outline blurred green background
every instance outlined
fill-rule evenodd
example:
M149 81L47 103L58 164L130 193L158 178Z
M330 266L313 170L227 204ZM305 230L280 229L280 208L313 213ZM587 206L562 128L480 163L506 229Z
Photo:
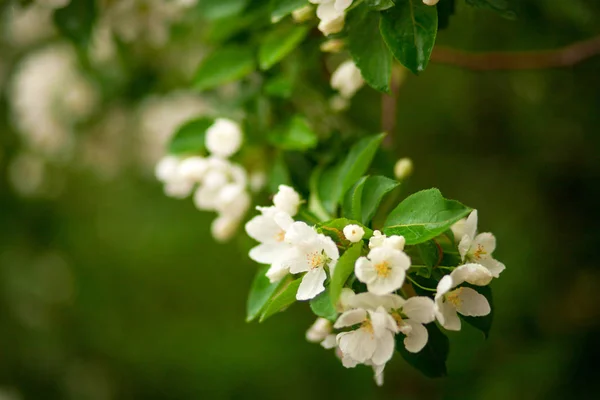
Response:
M10 120L6 93L0 102L0 400L9 399L390 399L534 399L597 398L600 394L597 363L600 355L600 271L598 267L600 204L600 60L598 56L568 69L480 73L433 64L419 77L409 77L400 90L394 146L398 157L410 156L416 165L414 175L404 187L404 194L437 185L447 198L457 199L479 210L480 230L493 232L499 241L495 256L508 266L501 279L492 282L496 312L493 330L488 341L467 325L460 333L450 333L449 377L438 380L425 379L396 356L386 368L384 388L375 387L370 368L344 369L334 355L303 338L313 319L308 308L300 304L262 324L245 324L245 298L257 266L246 257L252 241L242 235L228 244L215 244L208 230L214 216L196 211L191 202L166 198L157 182L126 159L132 143L122 141L114 154L125 166L109 180L85 169L61 165L64 189L51 198L21 197L7 179L10 160L18 154L21 142ZM556 48L600 34L600 6L595 0L566 2L522 1L517 21L507 21L490 12L477 11L460 6L448 29L439 34L438 44L471 50L531 50ZM365 88L355 98L350 113L360 127L375 132L379 129L379 95Z

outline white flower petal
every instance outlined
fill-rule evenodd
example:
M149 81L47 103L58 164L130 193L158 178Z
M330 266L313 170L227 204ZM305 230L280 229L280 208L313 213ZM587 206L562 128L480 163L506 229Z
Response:
M478 218L478 214L477 210L473 210L468 217L465 223L465 234L467 235L472 239L474 239L477 231Z
M470 264L465 264L458 267L450 274L455 287L465 282L467 282L473 285L482 286L488 285L493 278L492 274L487 268L482 265L474 263L468 263Z
M335 334L329 334L320 344L323 348L327 349L331 349L337 347L337 343L336 336Z
M438 283L435 298L436 302L442 296L455 286L452 279L450 275L445 275Z
M275 283L279 281L289 274L289 268L283 264L279 262L274 262L268 270L267 269L266 275L269 279L271 283Z
M323 318L317 318L316 320L306 332L306 337L307 341L315 343L324 341L330 334L332 328L331 324L327 319Z
M359 364L360 363L347 355L344 355L341 357L342 365L347 368L352 368L357 367L355 366Z
M273 197L273 202L275 207L291 216L296 215L301 201L300 196L292 187L285 185L279 185L278 189L278 193Z
M307 272L303 277L297 292L296 299L301 301L306 300L312 299L325 290L325 288L323 284L326 279L326 272L321 268L316 268Z
M405 269L400 268L396 267L391 269L388 276L384 277L376 276L376 278L370 282L367 283L367 287L369 291L377 295L384 295L392 292L398 289L403 285L405 279L406 273Z
M355 263L355 274L358 280L364 283L368 283L374 281L377 276L377 272L375 271L373 263L365 257L359 257Z
M484 316L489 314L491 310L488 300L484 296L473 289L464 287L456 289L460 291L458 297L460 301L456 308L459 313L466 316Z
M473 241L471 248L477 250L481 245L481 249L486 253L482 255L484 256L491 257L491 255L494 251L496 247L496 240L495 236L491 233L485 232L487 233L481 233L476 236Z
M459 254L461 255L461 260L464 261L471 247L472 243L472 238L466 234L464 234L458 245Z
M353 0L336 0L334 4L336 10L340 12L342 12L346 10L352 4Z
M409 352L416 353L420 351L424 348L427 343L428 339L428 332L424 325L412 320L408 319L403 321L412 327L411 328L410 332L404 340L404 344L406 348Z
M436 309L436 317L440 323L445 329L455 331L459 331L461 327L461 322L455 309L452 305L447 302L438 302Z
M353 331L341 333L337 337L339 347L343 354L349 356L360 363L363 363L371 358L377 347L377 342L373 334L362 328Z
M501 272L506 268L504 264L492 258L486 258L488 259L481 260L481 264L489 270L493 277L498 278Z
M395 345L394 336L392 332L388 331L382 335L384 336L379 337L377 341L377 345L371 359L372 362L377 365L381 365L386 363L392 358L394 351Z
M347 311L340 315L334 325L334 328L338 329L340 328L352 326L361 323L365 320L367 316L367 312L363 309L355 309L353 310Z
M290 243L295 244L315 239L318 235L316 231L311 227L305 223L301 221L297 221L290 225L287 231L285 236L285 240Z
M417 296L407 299L402 307L402 311L408 318L418 323L424 324L432 322L435 318L435 304L432 299L424 296Z

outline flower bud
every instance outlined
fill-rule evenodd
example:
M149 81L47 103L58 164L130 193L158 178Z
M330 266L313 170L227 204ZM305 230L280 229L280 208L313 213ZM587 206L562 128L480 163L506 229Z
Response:
M353 61L349 60L340 65L332 75L330 83L333 88L339 91L341 96L347 99L352 97L365 83L359 70Z
M386 236L382 234L379 230L375 230L372 236L369 240L369 248L371 249L382 246L386 238Z
M217 156L226 158L232 155L239 150L242 140L242 133L239 125L235 122L229 119L219 118L215 122L206 132L206 147L211 153Z
M423 0L423 3L426 5L431 6L435 6L439 1L440 0Z
M188 180L197 182L201 181L208 168L208 163L206 159L202 157L198 156L193 156L182 160L178 167L178 172L181 178Z
M179 180L174 180L166 182L164 187L164 191L167 196L181 199L189 196L193 188L193 182L187 180L181 179L177 179Z
M174 156L166 156L161 159L157 164L155 168L155 175L158 180L162 182L167 182L178 178L178 173L179 159Z
M345 16L342 12L342 14L334 18L330 19L322 19L318 25L318 29L326 36L337 33L341 32L343 30L345 23Z
M307 5L293 11L292 13L292 17L294 21L299 23L307 21L313 16L313 7L309 5Z
M363 228L355 224L349 224L344 227L343 232L345 237L351 242L355 243L361 241L365 233Z
M394 167L394 173L395 177L399 180L403 180L407 178L412 174L413 168L413 164L411 158L400 158L396 163Z
M292 188L286 185L280 185L278 193L274 196L273 201L275 207L281 211L285 212L291 216L297 215L299 205L301 200L299 194Z
M339 95L336 95L332 96L329 102L330 107L333 111L337 112L341 112L345 110L349 107L349 101L345 98Z
M393 235L394 236L387 237L383 242L383 246L389 247L392 248L399 250L403 250L406 242L405 238L403 236Z
M217 241L222 242L226 241L232 238L236 231L239 224L239 218L233 218L227 215L221 215L214 219L211 226L211 232L213 236Z
M322 52L337 53L341 51L344 47L345 46L345 42L343 40L339 39L331 39L324 42L320 44L320 49Z
M307 341L311 342L316 343L323 341L330 334L332 330L332 326L330 322L326 319L322 318L318 318L308 330L306 333L306 337Z

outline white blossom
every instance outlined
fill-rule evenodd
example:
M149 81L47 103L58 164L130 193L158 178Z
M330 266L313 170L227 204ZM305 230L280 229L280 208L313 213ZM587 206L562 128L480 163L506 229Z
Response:
M201 181L209 168L209 163L207 159L203 157L197 156L192 156L184 159L179 163L177 172L182 178L193 181Z
M413 169L413 164L411 158L400 158L396 163L394 167L394 173L395 177L399 180L404 180L409 177L412 173Z
M283 263L291 255L292 245L284 241L286 232L293 222L292 218L288 214L273 207L257 207L261 214L254 217L246 223L245 230L250 237L261 243L251 249L249 254L250 258L259 263L272 265L266 274L271 282L276 282L280 280L289 273L289 267Z
M280 210L285 212L291 216L295 216L297 214L301 201L300 196L292 187L285 185L279 185L277 194L273 198L273 202L275 207Z
M382 295L393 292L398 289L403 285L407 271L411 264L410 258L402 251L397 249L385 246L381 246L370 250L369 254L365 257L361 257L356 261L355 268L355 273L358 280L366 284L369 291L375 294Z
M481 266L474 267L475 264L465 265L466 268L454 270L452 274L444 276L438 283L437 290L435 297L435 311L436 317L442 326L448 330L458 331L461 327L461 322L457 313L467 316L485 316L491 312L490 306L486 298L472 288L461 287L451 290L464 281L477 285L486 284L491 280L491 275L486 275Z
M348 99L354 96L355 93L363 86L365 82L359 70L353 61L347 60L340 65L333 73L331 77L330 83L333 89L337 90L343 98Z
M219 118L215 120L214 124L207 129L206 136L206 147L212 154L219 157L228 158L239 150L242 142L242 132L240 126L235 122L231 120L223 118Z
M351 242L355 243L361 241L365 233L364 229L360 226L355 224L349 224L344 227L343 232L345 237Z
M344 26L345 12L348 7L352 4L352 0L308 0L314 4L318 4L316 14L320 21L318 27L318 29L325 35L341 32Z
M229 240L236 232L240 222L239 218L225 214L221 215L214 219L211 225L211 233L214 238L218 241L223 242Z
M309 329L306 333L306 337L307 341L315 343L319 343L324 341L331 334L332 330L332 326L331 322L324 318L318 318Z
M382 234L379 230L375 230L372 236L369 240L369 248L372 249L379 247L386 247L399 250L403 250L406 242L404 237L400 235L393 235L389 237Z
M284 240L292 245L292 251L290 257L286 259L284 264L289 267L291 274L306 272L303 277L296 296L297 300L308 300L313 298L325 290L323 283L327 276L325 269L326 266L332 272L339 257L339 252L335 243L330 237L317 233L314 229L303 222L297 221L292 224L286 232Z
M483 233L477 234L477 223L478 217L477 210L473 210L467 219L464 219L456 223L452 228L455 238L459 243L458 248L463 262L471 262L480 264L488 268L494 277L498 278L500 274L505 268L504 264L494 259L492 254L496 246L496 240L493 234L489 233Z

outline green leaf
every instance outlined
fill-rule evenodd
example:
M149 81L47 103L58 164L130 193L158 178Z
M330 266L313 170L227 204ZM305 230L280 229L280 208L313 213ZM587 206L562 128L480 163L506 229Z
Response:
M433 240L429 240L418 245L417 246L418 251L421 259L424 264L430 267L434 267L438 265L440 255L438 247Z
M400 183L384 176L371 176L366 181L362 195L362 213L360 218L356 218L364 224L368 224L375 215L383 198L390 192L400 185Z
M459 315L463 320L482 332L487 340L493 321L494 309L493 304L492 289L488 286L478 286L466 284L463 284L463 286L471 288L475 290L479 293L486 297L490 305L491 311L488 315L480 317L464 316L460 314Z
M307 0L271 0L270 4L271 14L271 18L277 21L286 16L292 12L304 6L309 4Z
M301 282L301 278L300 278L287 283L284 287L279 290L277 294L273 296L266 306L260 318L259 322L262 322L276 313L282 311L288 307L296 301L296 295L299 286Z
M214 123L213 119L201 117L187 122L180 127L177 130L170 142L168 151L172 154L198 153L204 151L205 147L205 142L206 130Z
M442 377L447 375L446 363L449 352L449 340L442 332L435 323L430 323L424 326L427 328L429 337L426 345L419 353L412 353L407 351L403 343L405 336L401 334L396 335L396 349L408 363L420 371L426 376L431 378Z
M270 193L277 193L279 185L286 185L291 186L291 180L289 171L283 157L283 154L279 153L276 157L271 170L268 188Z
M262 311L275 292L284 284L284 280L272 284L265 275L270 266L266 265L259 269L253 281L247 301L246 321L249 322L253 320L260 315Z
M245 8L250 0L200 0L198 6L201 14L205 19L214 20L239 15Z
M320 195L320 191L324 184L324 179L323 174L324 170L323 166L319 166L313 169L309 182L310 194L308 202L308 207L310 211L322 220L327 220L331 218L331 217L327 210L326 210Z
M329 168L322 173L319 180L318 189L319 196L324 208L331 214L335 214L337 207L344 195L360 178L368 169L385 134L377 135L366 137L357 142L350 150L348 155L341 163Z
M471 209L456 201L452 200L448 200L443 197L438 189L428 189L416 193L408 197L397 206L390 214L385 222L383 232L387 235L403 235L406 240L406 244L411 245L422 243L434 238L442 233L463 217L467 216Z
M467 4L471 6L476 8L487 9L494 11L498 13L505 18L512 20L516 19L517 15L513 8L508 0L466 0Z
M330 289L326 288L324 292L320 293L319 295L314 298L310 300L310 307L314 314L318 316L329 320L333 322L337 319L338 313L332 303L330 296Z
M382 36L395 58L399 60L403 65L415 74L425 70L435 43L438 23L436 7L427 6L420 0L396 0L396 6L382 12L380 28Z
M59 31L77 45L85 48L90 42L93 28L97 15L97 8L94 0L80 0L78 1L71 1L67 6L55 10L53 16L54 22Z
M252 49L247 46L230 46L216 50L205 58L201 63L196 73L194 80L194 87L199 90L205 90L240 79L255 70L255 61Z
M261 41L259 52L259 64L261 69L267 70L280 61L300 44L306 36L309 30L309 26L299 25L278 25L276 29L267 34Z
M368 177L365 176L355 183L355 185L349 190L345 194L342 206L342 210L343 216L348 218L353 219L360 221L362 218L362 201L363 189Z
M340 296L342 290L349 276L353 273L356 260L360 257L363 247L362 241L354 244L346 250L339 259L334 269L329 287L330 299L332 306L335 306Z
M279 76L269 80L265 85L264 89L267 94L273 97L277 97L286 99L291 97L294 87L294 82L290 79L283 76Z
M349 50L356 65L367 83L375 89L384 92L389 93L392 70L392 56L388 48L383 40L379 29L380 13L371 11L365 6L360 6L353 10L349 13L347 25Z
M365 4L372 9L382 11L380 10L385 10L394 6L394 2L391 0L365 0Z
M284 150L299 150L304 151L316 147L318 141L318 137L314 131L310 127L306 119L296 114L289 122L283 131L275 132L269 136L271 143Z

